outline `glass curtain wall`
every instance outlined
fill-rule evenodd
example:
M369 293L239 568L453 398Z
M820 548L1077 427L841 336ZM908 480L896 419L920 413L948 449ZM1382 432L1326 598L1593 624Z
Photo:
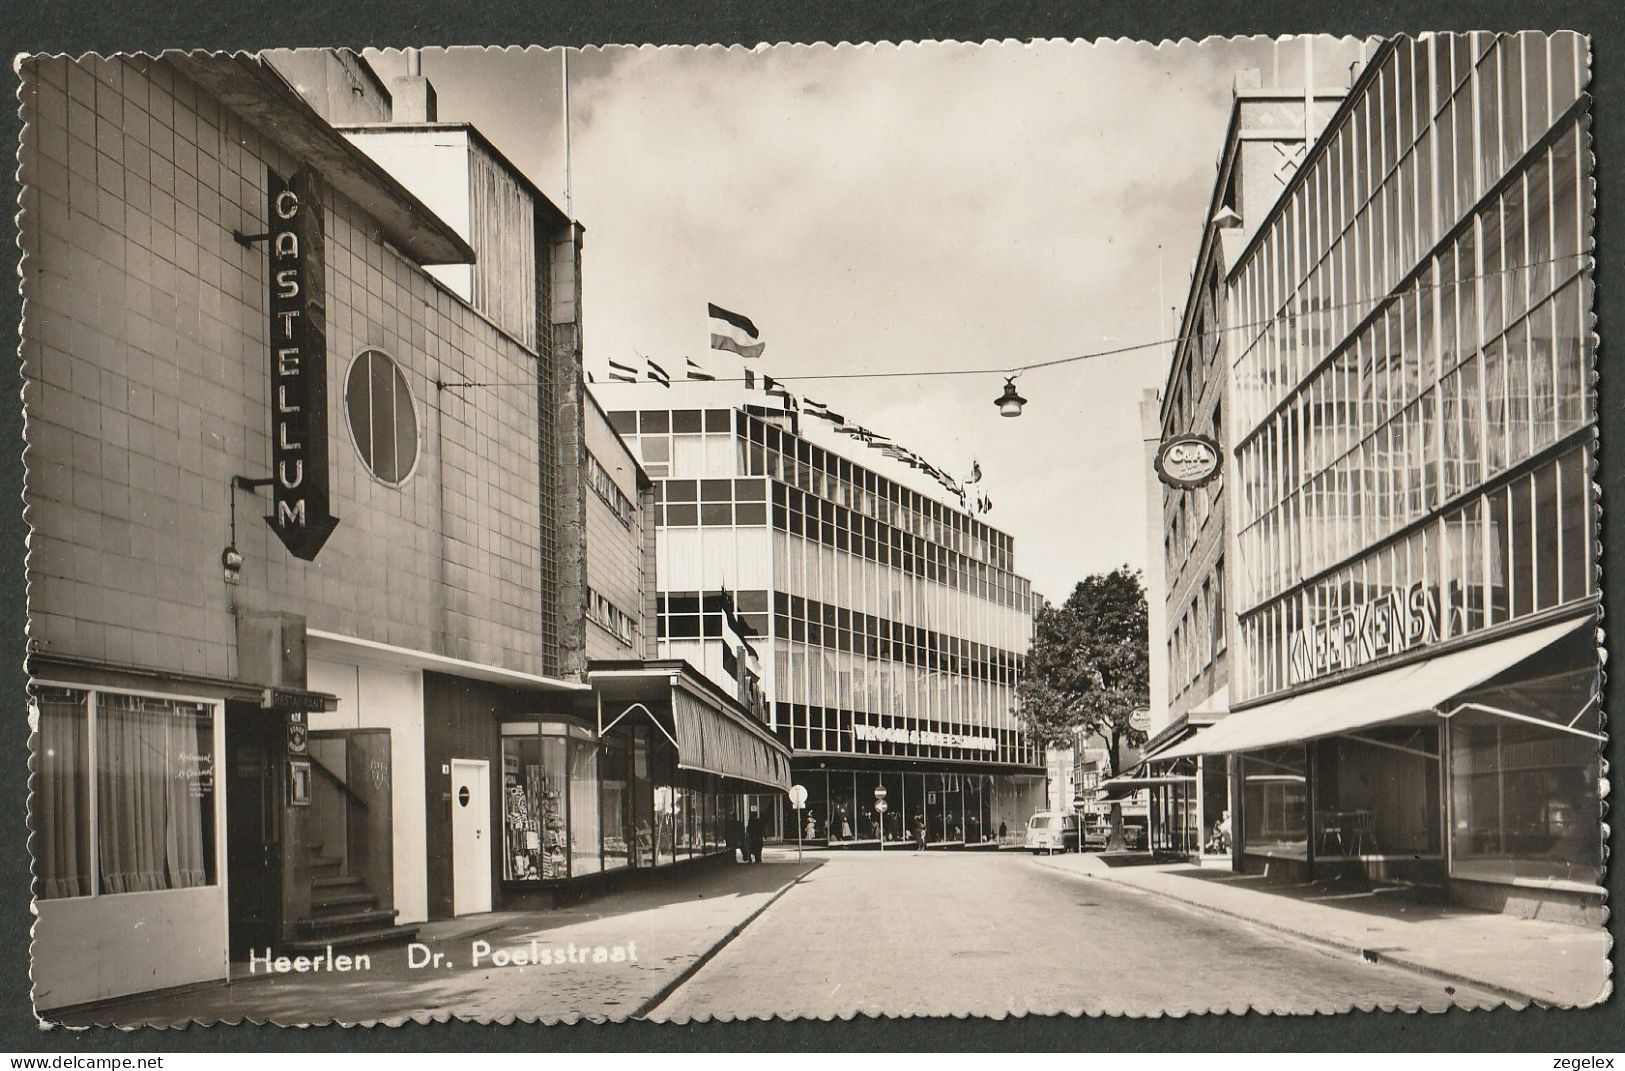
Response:
M1237 474L1244 667L1233 685L1240 700L1265 695L1373 657L1332 641L1344 618L1388 599L1408 624L1376 658L1590 598L1594 591L1585 540L1593 522L1582 476L1590 455L1579 434L1595 420L1585 311L1590 303L1590 144L1585 109L1575 107L1585 75L1585 48L1577 34L1471 34L1401 41L1387 53L1374 80L1326 135L1235 275L1230 306L1236 325Z

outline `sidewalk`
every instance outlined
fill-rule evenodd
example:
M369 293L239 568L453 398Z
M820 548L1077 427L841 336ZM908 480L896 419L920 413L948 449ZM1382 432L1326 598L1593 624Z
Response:
M1584 1006L1600 1002L1610 992L1609 934L1602 929L1531 920L1452 905L1420 902L1397 888L1371 888L1270 884L1260 877L1186 864L1111 865L1099 856L1086 854L1043 859L1043 865L1170 899L1304 939L1327 948L1419 971L1452 982L1498 992L1514 1004L1536 1003L1563 1007Z
M246 966L235 967L231 981L111 1002L44 1018L69 1025L174 1026L187 1023L372 1024L452 1018L562 1022L628 1018L655 1004L791 885L822 864L813 858L798 866L792 851L769 854L762 866L717 865L671 875L670 879L555 910L492 913L423 925L418 938L420 966L410 965L407 947L365 949L372 967L347 973L246 974ZM514 965L515 954L544 960L543 964ZM490 946L480 964L472 961L481 944ZM597 949L605 949L604 961L592 961Z

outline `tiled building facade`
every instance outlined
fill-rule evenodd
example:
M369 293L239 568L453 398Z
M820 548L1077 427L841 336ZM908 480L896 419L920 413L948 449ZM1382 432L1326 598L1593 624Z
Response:
M556 878L588 878L680 857L641 846L662 816L638 807L651 782L628 758L673 716L682 671L662 670L642 724L605 722L586 656L640 659L647 653L653 564L644 478L584 395L578 341L580 228L472 134L436 163L490 194L451 223L317 111L344 101L347 122L375 122L433 94L419 74L385 88L361 59L347 53L307 53L275 63L249 56L29 58L23 63L24 355L34 778L35 1002L48 1009L224 977L233 958L405 938L415 923L516 902ZM783 750L732 701L693 684L682 699L684 724L737 744L695 773L695 748L665 754L666 824L703 815L710 837L682 839L684 860L722 852L723 801L782 781ZM324 481L332 529L288 530L273 496L301 487L301 512ZM486 260L529 263L524 292L496 291L457 269ZM589 641L588 591L601 591L633 619ZM570 740L574 758L565 776L510 741ZM317 411L326 415L325 438L298 430ZM311 294L293 315L276 302ZM294 347L290 321L311 326Z

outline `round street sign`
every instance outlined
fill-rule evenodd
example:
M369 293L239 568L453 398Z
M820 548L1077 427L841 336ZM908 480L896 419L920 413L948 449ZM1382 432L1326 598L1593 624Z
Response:
M806 803L808 795L807 789L803 786L798 784L791 786L788 794L793 809L798 810L803 809Z
M1150 709L1141 708L1131 713L1128 724L1130 728L1137 732L1146 732L1150 726Z
M889 809L886 801L882 799L875 804L875 808L876 812L883 814Z
M1072 800L1074 810L1083 810L1087 806L1088 800L1080 795Z
M1210 437L1197 435L1181 435L1163 441L1155 457L1154 467L1159 478L1163 483L1176 488L1189 489L1205 485L1218 475L1221 464L1221 453L1217 442Z
M882 801L887 797L887 790L882 786L877 786L874 793L876 799Z

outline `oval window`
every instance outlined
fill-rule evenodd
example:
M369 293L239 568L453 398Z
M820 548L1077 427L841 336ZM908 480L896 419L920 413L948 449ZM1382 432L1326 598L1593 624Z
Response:
M419 439L414 402L406 379L394 361L381 351L370 349L359 354L351 365L345 386L346 406L353 440L363 461L376 478L397 486L411 474L417 458Z

